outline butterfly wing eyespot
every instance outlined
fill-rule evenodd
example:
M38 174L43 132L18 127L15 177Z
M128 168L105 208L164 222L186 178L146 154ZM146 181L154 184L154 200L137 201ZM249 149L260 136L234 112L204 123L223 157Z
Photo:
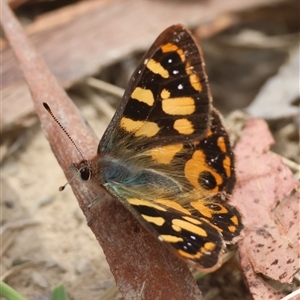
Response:
M227 133L222 122L219 112L212 107L212 99L205 70L202 52L190 32L183 25L174 25L162 32L144 56L130 80L120 105L104 134L98 146L98 155L90 162L85 162L79 169L81 178L102 186L113 196L121 201L141 224L166 244L182 258L204 271L215 270L220 264L220 258L226 244L234 243L243 228L241 217L238 210L226 203L233 190L235 183L234 158Z

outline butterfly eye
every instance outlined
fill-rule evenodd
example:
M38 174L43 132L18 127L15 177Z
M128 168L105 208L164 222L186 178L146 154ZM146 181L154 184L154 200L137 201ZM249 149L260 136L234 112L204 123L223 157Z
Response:
M80 175L82 180L86 181L90 179L92 174L91 170L87 167L83 167L85 168L80 169Z

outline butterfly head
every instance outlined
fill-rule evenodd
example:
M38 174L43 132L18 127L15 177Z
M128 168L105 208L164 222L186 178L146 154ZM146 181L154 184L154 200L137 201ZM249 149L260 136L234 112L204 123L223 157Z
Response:
M93 174L92 170L88 161L85 160L81 162L78 167L76 166L75 166L79 173L80 177L83 181L87 181L91 179Z

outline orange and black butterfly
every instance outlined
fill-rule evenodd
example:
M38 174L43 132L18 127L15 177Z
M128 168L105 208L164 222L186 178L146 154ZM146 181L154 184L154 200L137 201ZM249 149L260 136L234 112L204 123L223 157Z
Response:
M120 105L99 144L97 156L80 170L81 178L102 186L112 195L119 199L143 225L184 259L205 271L215 270L220 264L220 257L227 244L234 243L243 228L240 213L227 202L233 190L235 183L234 157L227 134L218 112L212 105L212 99L204 66L204 60L201 50L189 31L183 25L174 25L162 32L144 56L130 80Z

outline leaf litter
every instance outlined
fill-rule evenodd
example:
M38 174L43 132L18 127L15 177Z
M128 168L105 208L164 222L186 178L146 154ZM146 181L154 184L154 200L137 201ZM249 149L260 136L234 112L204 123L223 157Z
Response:
M258 119L249 119L235 148L236 160L237 186L231 202L239 209L243 216L245 228L243 237L239 244L239 252L241 259L241 263L245 273L249 287L254 299L276 299L280 299L284 295L274 289L264 280L262 276L284 283L291 283L295 275L299 270L299 198L298 181L288 167L284 165L280 156L270 152L269 148L274 141L264 120Z

